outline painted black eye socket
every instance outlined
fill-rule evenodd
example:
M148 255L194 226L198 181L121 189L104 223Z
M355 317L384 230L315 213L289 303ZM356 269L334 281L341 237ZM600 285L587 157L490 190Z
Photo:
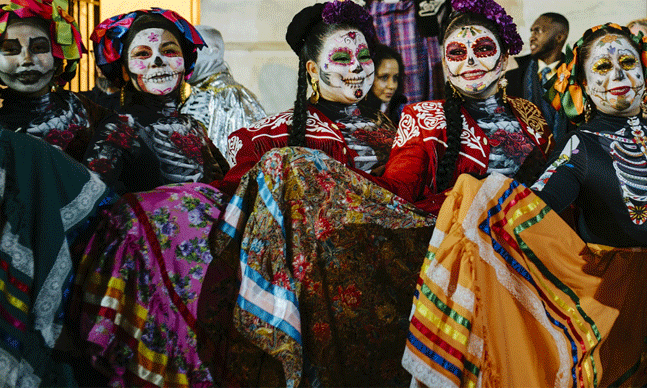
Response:
M0 48L0 53L1 51L2 55L8 55L6 56L12 55L16 55L20 54L21 50L21 47L19 46L8 44L3 44Z
M478 52L486 52L493 51L497 48L495 46L491 45L483 44L485 45L479 45L481 46L477 47L475 51Z

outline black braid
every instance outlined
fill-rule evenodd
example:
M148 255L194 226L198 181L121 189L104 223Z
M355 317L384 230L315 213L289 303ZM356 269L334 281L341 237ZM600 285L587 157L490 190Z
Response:
M438 165L436 176L438 193L449 188L454 174L460 149L460 137L462 130L462 117L460 109L462 100L460 96L455 92L448 81L445 85L445 93L446 99L444 105L444 111L446 122L447 144L447 148L444 154L441 158Z
M308 77L306 66L307 59L305 54L305 50L302 50L299 60L298 85L296 99L294 105L293 123L288 142L288 146L306 146L306 133L307 111L307 103Z
M306 146L306 129L308 98L307 94L310 77L307 72L306 66L307 60L317 61L325 38L338 30L350 28L360 28L347 23L337 24L327 24L322 21L313 27L306 37L303 45L299 54L298 84L296 99L294 105L293 122L288 141L288 146Z

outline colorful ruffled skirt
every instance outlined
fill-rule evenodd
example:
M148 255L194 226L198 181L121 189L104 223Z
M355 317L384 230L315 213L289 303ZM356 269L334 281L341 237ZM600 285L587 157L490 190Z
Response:
M567 224L529 189L496 173L481 182L467 175L461 176L442 207L418 281L402 364L415 378L414 382L433 387L568 387L645 386L647 380L647 248L614 248L584 243Z
M210 267L201 298L202 320L220 350L208 361L219 384L230 386L408 386L410 378L399 363L408 325L411 295L433 226L434 220L390 192L376 185L319 151L300 148L284 148L269 151L244 178L229 204L214 238L214 248L219 254ZM234 293L225 299L226 292Z
M144 386L207 387L214 386L209 369L200 361L199 346L208 346L204 339L197 343L202 330L197 318L197 306L207 268L213 259L208 244L210 228L218 219L224 203L222 194L209 185L196 183L160 187L150 192L126 195L116 204L92 237L86 249L77 281L82 296L80 322L82 337L89 342L94 366L111 376L111 386Z

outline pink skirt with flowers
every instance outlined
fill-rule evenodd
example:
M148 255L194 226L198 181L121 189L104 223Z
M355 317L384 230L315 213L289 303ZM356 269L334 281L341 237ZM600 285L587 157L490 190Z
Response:
M85 251L76 283L82 289L81 316L80 322L82 337L89 342L94 365L111 376L111 386L154 386L197 387L213 385L211 374L198 357L198 336L202 330L196 319L197 305L205 272L212 258L208 245L208 236L212 225L218 219L223 203L223 195L208 184L193 183L160 187L150 192L126 195L114 206L91 239Z

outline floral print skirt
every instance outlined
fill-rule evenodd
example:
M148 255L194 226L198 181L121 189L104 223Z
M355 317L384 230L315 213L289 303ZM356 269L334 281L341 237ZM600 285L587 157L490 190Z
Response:
M198 183L178 185L164 186L150 192L126 195L113 207L91 239L85 251L76 282L82 296L80 321L82 337L89 342L94 365L111 376L111 386L155 386L196 387L213 385L211 374L199 359L197 337L202 330L196 319L197 303L206 270L212 259L208 244L208 238L211 227L218 218L223 204L223 195L211 186Z
M225 386L408 386L411 377L400 365L401 354L405 344L411 300L434 220L390 192L376 185L319 151L300 148L285 148L269 151L242 180L211 240L217 254L209 268L201 297L200 318L219 350L206 359L218 384Z

